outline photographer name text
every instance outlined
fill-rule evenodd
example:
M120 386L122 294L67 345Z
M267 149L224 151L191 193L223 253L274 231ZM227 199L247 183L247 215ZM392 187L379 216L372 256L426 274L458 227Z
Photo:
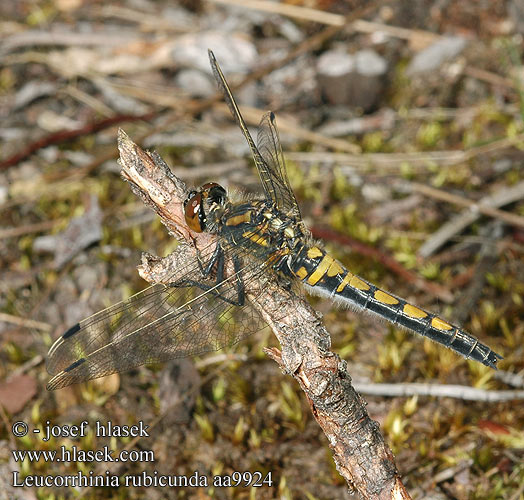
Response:
M51 437L58 438L62 438L66 437L73 438L84 438L92 429L97 437L149 437L148 428L150 427L141 421L134 425L120 425L114 424L110 421L103 423L97 420L92 428L88 420L84 420L78 425L51 425L48 420L42 431L43 435L42 440L45 442L49 441ZM39 428L32 431L36 434L42 432Z

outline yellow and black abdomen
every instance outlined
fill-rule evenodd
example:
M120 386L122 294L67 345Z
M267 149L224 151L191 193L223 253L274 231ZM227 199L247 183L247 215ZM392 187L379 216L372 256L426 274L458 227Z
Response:
M385 319L429 338L455 351L463 356L480 362L489 367L496 368L496 363L501 357L487 346L481 343L474 337L460 328L453 325L433 314L419 308L398 297L384 291L350 272L339 262L330 256L323 250L315 246L309 247L304 246L289 265L291 272L307 285L312 286L313 290L334 299L338 299L350 306L356 306L376 314Z

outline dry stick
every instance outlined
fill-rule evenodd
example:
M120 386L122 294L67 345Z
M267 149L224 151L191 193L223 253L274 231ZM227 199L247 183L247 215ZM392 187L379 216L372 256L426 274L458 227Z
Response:
M52 327L47 323L42 322L5 313L0 313L0 321L3 322L13 324L17 326L26 328L31 329L35 329L47 332L51 331Z
M210 0L215 3L233 5L244 8L279 14L288 17L305 21L309 21L332 26L343 26L348 22L345 16L316 9L263 0ZM354 21L350 27L357 32L370 33L382 32L392 37L413 41L417 39L418 45L423 46L427 45L441 38L440 35L428 31L408 29L361 20Z
M392 170L397 171L406 163L412 166L428 166L435 164L442 166L451 166L471 160L479 156L524 142L524 133L511 137L505 137L480 146L474 147L464 151L456 150L448 150L428 152L404 153L373 153L356 155L356 154L324 152L292 152L286 153L286 158L296 161L305 162L331 163L336 162L349 164L355 168L368 168L373 164L383 169L388 167Z
M509 499L510 500L518 500L523 497L521 496L524 492L524 481L519 488L517 490Z
M359 168L368 170L373 166L380 169L381 172L399 172L400 168L407 164L412 167L422 167L426 170L434 165L445 166L455 165L464 161L466 154L462 151L447 151L442 151L407 153L375 153L353 154L333 152L286 152L286 158L298 162L316 163L325 164L335 163L349 165L354 169Z
M500 86L509 88L513 90L518 90L515 82L509 78L501 76L495 73L478 68L469 66L465 66L463 70L465 74L471 77L488 83L496 86Z
M463 197L446 192L430 186L414 182L410 182L406 184L411 191L420 193L433 198L453 204L468 208L474 213L481 214L501 220L511 225L524 228L524 217L514 214L493 208L485 204L479 202L475 202Z
M44 356L39 354L33 357L9 373L7 380L10 380L18 376L25 374L33 368L37 366L44 361ZM49 329L51 330L51 326Z
M515 387L524 388L524 374L520 373L513 373L506 371L502 370L498 370L493 374L494 378L503 382L508 385ZM516 336L516 331L515 334Z
M501 139L495 140L486 144L469 149L464 152L464 161L470 160L478 156L482 155L501 149L519 144L521 145L524 141L524 133L521 133L514 136L505 137Z
M69 84L66 88L62 89L61 92L72 97L74 99L88 106L98 113L104 116L109 117L115 116L115 111L111 107L107 105L101 100L96 98L88 93L81 90L77 87L75 85Z
M106 5L100 4L100 7L92 7L91 12L94 17L100 17L112 19L117 18L125 21L139 24L139 30L141 33L148 32L158 33L159 30L166 31L172 33L187 33L187 29L174 26L172 20L167 16L162 18L156 14L110 4ZM105 25L105 20L100 24Z
M474 267L473 274L468 285L462 291L454 315L454 319L460 324L464 324L482 295L487 275L495 266L499 253L497 250L497 244L503 235L503 224L497 220L492 220L482 228L483 241L477 254L478 258L476 265Z
M353 385L355 389L362 393L375 396L388 397L406 397L419 396L446 397L464 400L488 402L490 403L511 401L524 399L524 390L487 390L471 387L459 385L404 383L386 384L388 383L363 383L354 381Z
M248 299L268 323L279 340L283 350L267 349L267 353L280 364L283 371L293 376L299 383L310 405L313 414L327 435L337 468L351 488L357 489L363 499L375 499L410 498L401 482L392 454L380 434L378 424L369 418L364 403L352 387L346 364L336 355L329 351L330 337L310 305L303 299L272 282L262 288L247 291ZM210 235L203 233L192 233L185 223L183 215L183 203L187 190L184 183L174 175L160 157L154 153L146 153L133 143L123 131L119 131L120 164L122 168L122 177L129 182L134 193L156 212L170 233L187 244L179 246L172 255L162 259L145 254L138 272L148 281L158 281L172 275L173 262L184 261L189 256L196 259L196 249L209 245Z
M141 39L137 38L136 31L131 30L105 31L98 29L94 33L74 32L70 31L69 25L59 24L54 24L54 30L35 30L31 29L9 35L2 40L0 44L0 55L3 59L6 54L15 50L29 46L33 47L50 46L78 46L82 47L91 46L115 47L122 46L129 46Z
M431 255L454 236L462 231L480 217L480 211L473 210L469 206L468 209L461 212L454 217L431 236L418 250L418 255L425 258ZM510 187L504 187L493 193L480 199L478 204L488 207L497 208L524 199L524 181Z
M48 231L57 225L63 222L63 218L58 218L60 219L47 220L40 222L17 227L11 227L0 229L0 240L14 237L18 237L27 234L38 232Z

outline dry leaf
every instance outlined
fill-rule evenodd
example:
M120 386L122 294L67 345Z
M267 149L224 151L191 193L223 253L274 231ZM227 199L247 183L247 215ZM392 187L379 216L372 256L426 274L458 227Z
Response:
M12 378L6 382L0 384L0 405L2 405L8 413L15 414L22 410L28 401L36 394L37 386L35 378L29 375L21 375Z

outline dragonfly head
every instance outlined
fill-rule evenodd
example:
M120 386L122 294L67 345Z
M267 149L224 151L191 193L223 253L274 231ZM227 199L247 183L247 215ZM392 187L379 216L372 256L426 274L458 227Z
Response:
M227 193L223 187L216 183L206 183L198 190L190 191L184 203L184 214L187 225L195 232L201 232L205 231L208 220L208 215L214 210L224 205L227 201Z

